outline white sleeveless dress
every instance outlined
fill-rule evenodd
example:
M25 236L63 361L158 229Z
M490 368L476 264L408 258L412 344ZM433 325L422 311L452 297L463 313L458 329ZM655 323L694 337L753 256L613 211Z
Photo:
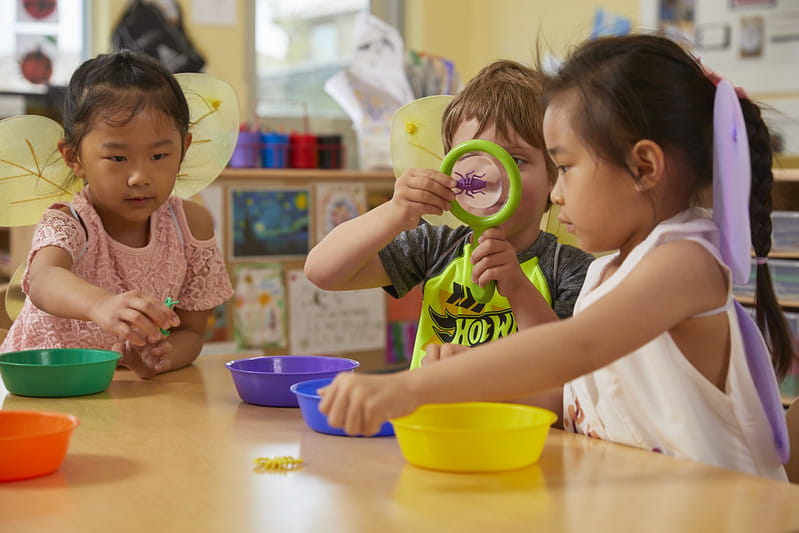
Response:
M667 331L639 349L598 370L567 383L564 387L564 427L573 432L770 478L788 481L777 454L768 421L749 372L733 300L730 281L725 310L731 330L731 355L725 391L721 391L700 374L681 352ZM606 266L616 255L603 256L590 264L583 288L575 305L575 315L586 308L617 286L649 252L661 244L675 240L689 239L702 245L715 256L729 277L729 271L720 259L718 248L718 228L702 209L689 209L659 224L645 240L635 248L616 272L601 284L596 286Z

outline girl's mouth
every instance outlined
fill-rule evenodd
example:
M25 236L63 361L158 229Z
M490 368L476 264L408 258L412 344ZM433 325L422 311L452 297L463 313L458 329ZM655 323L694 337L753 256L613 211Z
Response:
M134 198L128 198L127 197L126 202L135 205L143 205L147 203L153 199L150 197L136 197Z

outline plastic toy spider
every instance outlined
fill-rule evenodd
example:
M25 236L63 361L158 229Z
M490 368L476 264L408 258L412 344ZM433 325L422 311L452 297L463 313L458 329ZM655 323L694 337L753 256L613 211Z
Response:
M488 184L487 180L479 179L486 176L486 173L476 175L474 170L467 172L465 176L458 172L454 172L459 177L457 180L456 191L456 195L462 194L462 193L471 198L474 198L474 193L486 195L486 193L482 189L486 188Z

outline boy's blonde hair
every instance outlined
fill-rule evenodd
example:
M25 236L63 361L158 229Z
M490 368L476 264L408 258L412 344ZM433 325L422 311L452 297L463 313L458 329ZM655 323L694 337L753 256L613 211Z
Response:
M545 151L542 123L545 109L543 102L543 87L545 76L538 71L511 60L499 60L481 69L452 100L445 110L442 125L442 135L445 151L452 149L452 139L457 128L466 120L475 119L478 123L477 135L493 125L499 135L508 138L511 131L515 131L530 145ZM550 181L554 184L556 177L556 168L549 157L545 157L547 171Z

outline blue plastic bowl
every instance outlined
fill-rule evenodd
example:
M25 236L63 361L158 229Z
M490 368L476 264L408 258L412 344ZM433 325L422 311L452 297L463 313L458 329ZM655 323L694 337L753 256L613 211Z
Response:
M315 431L327 434L341 436L353 436L348 434L341 429L332 427L328 424L326 415L319 411L319 403L321 398L317 390L326 386L332 382L333 378L325 378L299 382L291 386L290 390L296 395L302 415L307 425ZM387 421L381 427L378 433L372 436L394 436L394 430L392 424Z
M283 355L281 356L264 356L231 361L226 363L240 398L246 402L257 405L277 407L298 407L297 397L290 391L290 386L296 383L313 379L330 378L343 371L352 371L360 365L358 361L341 357L309 355Z

